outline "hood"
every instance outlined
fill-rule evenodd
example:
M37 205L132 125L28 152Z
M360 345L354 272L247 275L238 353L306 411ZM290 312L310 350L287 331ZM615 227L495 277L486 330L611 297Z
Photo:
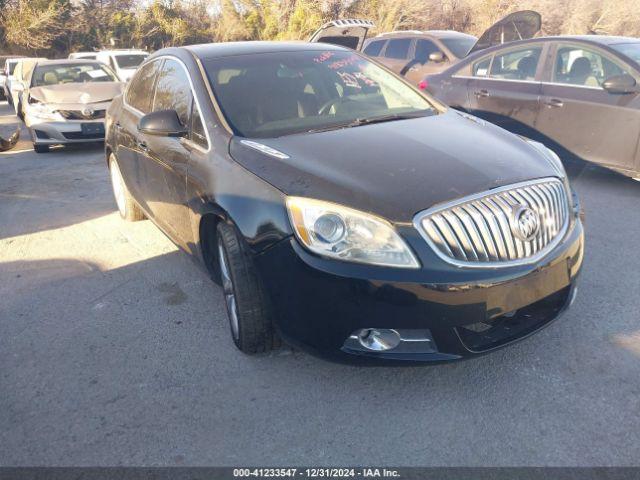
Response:
M233 137L230 147L231 156L247 169L287 194L331 201L364 211L373 212L393 222L410 222L415 214L437 204L502 186L533 179L558 175L556 168L539 150L521 138L493 125L464 114L450 110L442 114L416 119L402 120L319 133L293 135L270 139L255 139L260 143L286 154L289 158L277 158L245 145L239 137Z
M46 103L73 104L74 103L84 104L106 102L111 100L122 92L124 84L121 82L89 82L85 83L68 83L30 88L29 92L30 96L41 102Z
M321 27L310 37L309 42L327 43L350 48L354 50L361 50L369 30L375 25L369 20L349 19L343 20L335 20L325 24Z
M525 10L512 13L506 16L487 29L480 37L468 54L497 45L518 40L525 40L533 37L541 30L541 16L538 12L530 10Z

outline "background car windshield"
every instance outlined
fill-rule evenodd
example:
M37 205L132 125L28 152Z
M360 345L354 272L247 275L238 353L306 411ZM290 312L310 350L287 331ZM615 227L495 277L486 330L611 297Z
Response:
M18 63L17 61L15 62L8 62L9 75L13 75L13 74Z
M640 63L640 42L635 43L631 43L617 44L609 45L614 49L630 58L636 62Z
M205 67L217 99L227 119L237 134L247 137L263 137L278 136L318 129L337 127L357 120L389 115L404 114L429 115L437 112L425 97L393 75L356 53L344 51L303 51L237 56L207 60Z
M130 54L126 55L116 55L115 57L118 67L123 69L134 68L138 67L144 60L148 56L141 54Z
M117 77L106 66L96 62L85 64L64 64L42 65L37 66L34 72L31 85L35 87L68 83L105 82L118 81Z
M471 49L475 44L477 39L470 37L468 38L442 38L441 40L444 45L458 58L462 58L466 56Z

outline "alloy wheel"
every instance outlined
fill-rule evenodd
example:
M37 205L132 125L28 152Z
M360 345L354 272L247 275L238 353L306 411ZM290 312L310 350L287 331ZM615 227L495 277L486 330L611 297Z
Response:
M218 244L218 255L220 266L220 271L224 296L233 336L235 340L239 340L239 324L237 308L236 297L230 272L226 253L221 241Z

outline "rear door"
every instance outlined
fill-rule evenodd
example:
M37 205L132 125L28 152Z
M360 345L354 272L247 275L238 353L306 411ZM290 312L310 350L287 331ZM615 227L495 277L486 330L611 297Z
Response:
M473 78L468 81L468 95L471 113L472 113L515 133L526 135L531 135L540 105L540 98L542 87L540 79L546 45L540 42L498 50L494 55L479 59L473 66Z
M617 57L604 50L589 44L555 43L542 91L541 108L536 123L537 130L563 148L582 159L628 172L636 171L639 166L635 164L635 154L640 131L640 93L621 94L609 93L600 86L609 77L625 73L632 74L640 85L639 73Z
M138 123L141 117L151 111L153 99L153 95L158 72L161 64L161 60L154 60L142 66L130 82L124 94L122 112L119 118L115 120L114 127L116 131L116 155L126 186L137 201L146 212L150 212L145 193L146 177L138 158L140 135L138 131Z

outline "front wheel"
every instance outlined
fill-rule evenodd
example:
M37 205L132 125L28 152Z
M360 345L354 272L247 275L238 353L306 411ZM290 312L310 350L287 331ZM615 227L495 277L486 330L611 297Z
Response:
M50 148L49 145L45 144L35 144L34 142L33 147L35 152L38 153L45 153L49 152Z
M266 352L277 348L280 343L273 326L270 306L260 278L257 274L250 254L235 228L231 225L222 222L217 226L219 268L226 308L233 340L238 349L247 354L252 354Z
M116 155L111 154L109 160L109 166L112 188L120 216L124 219L132 222L142 220L146 217L143 212L130 194L125 184L115 156Z

